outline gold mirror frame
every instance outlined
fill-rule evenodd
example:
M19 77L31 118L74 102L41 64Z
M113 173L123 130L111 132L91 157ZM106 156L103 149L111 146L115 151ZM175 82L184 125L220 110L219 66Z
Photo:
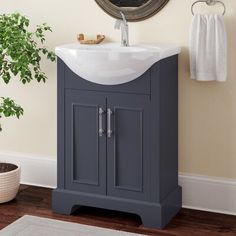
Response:
M170 0L151 0L142 6L137 8L138 9L129 9L131 10L126 9L122 9L118 7L113 4L108 0L95 0L96 3L108 14L113 17L117 19L121 19L120 11L121 11L125 14L127 21L141 21L151 17L161 10L168 2Z

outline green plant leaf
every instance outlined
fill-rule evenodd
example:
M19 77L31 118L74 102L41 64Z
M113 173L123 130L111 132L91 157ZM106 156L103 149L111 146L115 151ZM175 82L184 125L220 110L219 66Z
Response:
M0 110L0 118L2 118L2 116L8 117L12 116L16 116L19 119L20 116L23 115L24 110L23 109L23 108L15 103L12 99L8 98L1 97ZM0 131L2 131L1 124L0 125Z
M35 80L39 82L46 82L47 77L41 69L41 65L42 55L52 62L56 60L54 52L48 50L44 45L46 38L46 32L52 32L51 28L45 22L41 25L37 25L34 31L29 30L30 25L30 21L27 17L17 13L12 14L6 14L0 15L0 80L7 84L14 78L18 78L21 83L25 84ZM9 98L2 98L2 102L0 105L0 118L4 115L5 117L14 116L18 118L23 114L23 109L12 100ZM1 124L0 129L1 131Z

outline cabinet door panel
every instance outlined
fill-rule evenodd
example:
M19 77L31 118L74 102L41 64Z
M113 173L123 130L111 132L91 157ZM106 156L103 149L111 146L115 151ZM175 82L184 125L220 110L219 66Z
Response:
M149 181L148 180L149 158L148 136L149 130L149 102L150 104L149 96L129 95L115 95L108 98L108 102L107 106L111 109L113 113L111 116L111 127L113 130L111 137L107 139L107 148L108 152L107 156L108 168L108 195L121 197L138 199L143 200L148 198Z
M105 112L106 104L106 97L88 93L85 94L78 91L70 90L66 92L66 136L66 188L72 190L105 194L106 190L106 138L105 134L101 138L99 135L99 109L102 108ZM106 115L102 114L102 127L105 127L106 123Z

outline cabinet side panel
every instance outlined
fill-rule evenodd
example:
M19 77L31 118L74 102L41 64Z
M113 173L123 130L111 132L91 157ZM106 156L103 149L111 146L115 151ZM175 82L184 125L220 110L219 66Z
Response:
M160 157L161 159L160 150L160 96L160 62L158 62L151 67L151 114L150 125L151 123L149 134L150 132L150 150L151 148L150 156L150 173L149 175L150 187L152 190L150 193L150 201L155 202L160 202Z
M161 69L160 72L160 84L161 104L160 113L161 117L160 122L160 133L161 131L160 146L161 155L160 164L160 169L161 199L165 198L169 193L175 190L178 186L178 56L174 56L163 60L160 64Z
M65 135L64 126L64 81L65 65L59 57L57 60L57 182L58 188L63 189L65 186L64 179L65 173L64 169L65 163L65 157L64 136Z

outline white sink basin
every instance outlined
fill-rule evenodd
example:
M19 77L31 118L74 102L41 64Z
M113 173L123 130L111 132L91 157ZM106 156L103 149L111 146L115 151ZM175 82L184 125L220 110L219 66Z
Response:
M55 50L57 56L61 58L72 71L84 79L98 84L107 85L115 85L129 82L139 77L155 63L160 60L180 53L180 47L168 45L136 45L128 47L123 47L116 43L105 43L98 45L89 45L73 44L58 46Z

